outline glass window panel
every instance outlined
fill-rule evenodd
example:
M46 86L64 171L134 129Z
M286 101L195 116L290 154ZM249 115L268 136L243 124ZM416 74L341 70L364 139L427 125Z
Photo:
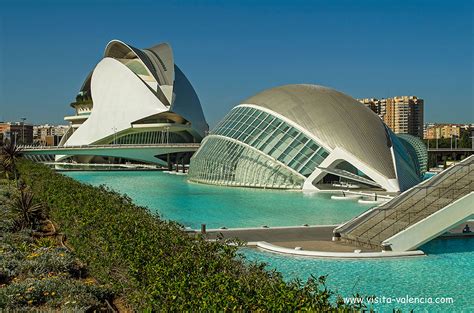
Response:
M262 112L257 110L253 110L246 123L247 124L243 134L238 138L237 139L243 142L248 143L248 139L252 138L251 135L255 130L255 128L259 125L261 121L257 118Z
M276 128L272 125L268 125L270 126L264 131L261 134L258 138L258 139L261 140L260 144L258 146L254 146L258 149L263 151L265 148L265 147L269 146L268 144L272 139L275 140L278 136L282 136L282 134L274 133L275 129ZM267 153L268 151L264 152ZM271 147L272 146L268 147L271 148Z
M320 147L305 135L281 120L267 113L251 107L238 107L233 110L226 116L222 122L217 125L214 132L226 136L230 137L250 145L286 164L296 170L307 172L325 157L324 151L320 151L316 156L315 152ZM218 152L224 155L230 163L221 169L226 171L226 173L237 166L237 162L243 162L240 155L234 151L236 148L235 144L229 145L225 152ZM280 170L270 170L267 168L261 170L262 177L271 177L268 175L274 175L271 180L282 184L291 183L286 179L281 180L278 174L271 174ZM249 170L244 177L257 176L257 171ZM255 164L246 159L245 164Z

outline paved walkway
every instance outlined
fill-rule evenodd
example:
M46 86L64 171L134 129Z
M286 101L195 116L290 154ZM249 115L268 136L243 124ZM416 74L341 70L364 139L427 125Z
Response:
M218 234L222 234L226 238L239 238L240 240L248 242L261 241L273 242L278 241L298 241L319 240L323 240L327 241L332 239L332 232L336 225L332 225L328 226L310 226L306 227L302 226L290 227L255 228L238 229L212 230L208 230L207 234L211 240L217 238Z
M206 231L209 239L216 239L220 236L227 239L237 238L245 242L267 242L273 245L291 249L298 247L304 250L314 251L337 252L354 252L354 250L362 250L362 252L376 252L377 250L366 248L362 248L339 242L332 241L333 229L338 225L328 225L324 226L308 226L261 228L231 229L214 229ZM474 234L474 221L470 221L452 229L449 233L458 234L454 236L452 235L449 237L468 237ZM462 230L467 223L473 232L468 235L463 235Z
M215 239L220 235L227 239L233 238L237 238L245 242L255 242L264 241L279 246L293 249L296 247L300 247L305 250L336 252L352 252L360 248L338 242L332 242L332 236L333 230L337 225L329 226L313 226L303 227L305 226L289 227L259 228L239 229L213 230L206 231L209 239ZM364 247L363 251L374 251Z

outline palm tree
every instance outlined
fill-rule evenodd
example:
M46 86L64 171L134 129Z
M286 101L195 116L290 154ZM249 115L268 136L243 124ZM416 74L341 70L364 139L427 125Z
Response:
M10 176L12 173L12 164L1 155L0 158L0 171L4 176L7 180L10 180Z
M22 153L22 149L17 146L11 141L1 147L1 169L9 179L9 173L13 174L15 181L17 181L17 177L16 160L20 157Z
M39 225L44 218L44 208L42 204L33 202L34 194L30 189L26 188L20 188L19 193L15 198L13 202L12 208L12 212L16 215L15 224L18 229L23 229L27 227L31 227L33 228Z

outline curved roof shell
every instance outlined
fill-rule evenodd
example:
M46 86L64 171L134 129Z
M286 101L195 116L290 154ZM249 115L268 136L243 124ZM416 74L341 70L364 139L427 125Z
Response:
M150 48L140 49L134 47L119 40L112 40L107 45L104 52L104 57L132 59L137 58L143 63L148 71L155 79L158 84L158 88L154 91L159 99L173 112L179 114L192 123L194 129L203 137L208 129L208 125L205 119L199 99L192 85L183 73L174 62L173 52L171 46L167 43L160 43Z
M241 104L249 104L268 109L281 115L305 129L313 135L317 141L324 144L332 149L339 147L344 149L375 170L389 178L396 178L396 171L391 151L391 142L388 130L380 118L368 108L351 97L333 89L316 85L307 85L299 84L281 86L263 91L241 102Z
M101 142L117 132L130 128L139 121L154 120L160 115L169 114L177 124L186 124L194 140L199 141L205 136L208 128L199 99L192 85L183 73L174 63L172 48L166 43L162 43L147 49L139 49L118 40L112 40L106 46L103 58L89 74L81 88L81 95L85 93L90 94L92 100L90 113L82 124L76 125L77 129L68 136L61 145L83 145Z

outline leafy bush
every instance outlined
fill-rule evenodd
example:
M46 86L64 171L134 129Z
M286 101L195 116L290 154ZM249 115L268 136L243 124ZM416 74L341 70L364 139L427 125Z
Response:
M86 262L91 274L102 282L111 284L116 292L124 297L128 304L136 310L196 310L270 310L275 311L304 310L330 310L335 308L330 301L332 293L325 288L324 281L313 278L304 283L296 280L288 283L283 280L280 272L266 271L263 264L247 264L238 256L237 247L227 245L223 242L209 242L199 236L191 237L183 231L181 226L174 222L164 221L147 210L132 203L131 199L105 188L86 185L52 171L44 166L23 160L17 164L21 176L43 202L49 206L51 218L60 226L80 259ZM338 308L343 308L343 304L337 303Z
M50 273L66 273L74 277L84 277L86 273L83 264L80 263L78 259L64 249L62 248L38 248L26 256L27 261L24 262L20 268L21 272L34 276L43 275Z
M101 307L105 300L109 299L111 294L109 289L103 286L93 284L87 281L75 280L68 279L62 276L52 276L40 280L29 278L18 282L14 282L0 289L0 308L25 311L30 309L36 311L38 306L46 305L51 308L59 308L70 311L80 311L93 310Z
M17 231L9 231L0 232L0 290L0 310L24 311L28 310L37 311L39 306L42 310L49 310L56 309L76 311L97 310L105 308L105 300L110 299L112 294L110 288L98 285L94 279L83 279L87 274L83 264L70 251L58 246L58 242L54 238L46 237L37 239L32 236L34 232L30 229L24 229ZM0 212L8 209L1 206ZM1 220L0 225L5 223L5 220Z
M42 204L34 201L34 195L32 191L25 186L18 190L18 194L14 198L10 206L13 214L15 215L14 224L16 229L33 228L37 228L45 218L44 210Z
M0 277L2 277L4 282L20 275L24 277L35 277L41 275L46 275L52 273L63 273L73 277L84 277L87 273L83 265L74 255L63 248L57 247L52 239L48 239L44 238L37 240L30 236L28 231L13 233L0 233L3 240L0 244Z
M2 240L0 243L0 284L4 284L7 283L15 277L19 275L26 256L31 251L31 245L33 241L28 231L24 231L16 233L0 233Z

